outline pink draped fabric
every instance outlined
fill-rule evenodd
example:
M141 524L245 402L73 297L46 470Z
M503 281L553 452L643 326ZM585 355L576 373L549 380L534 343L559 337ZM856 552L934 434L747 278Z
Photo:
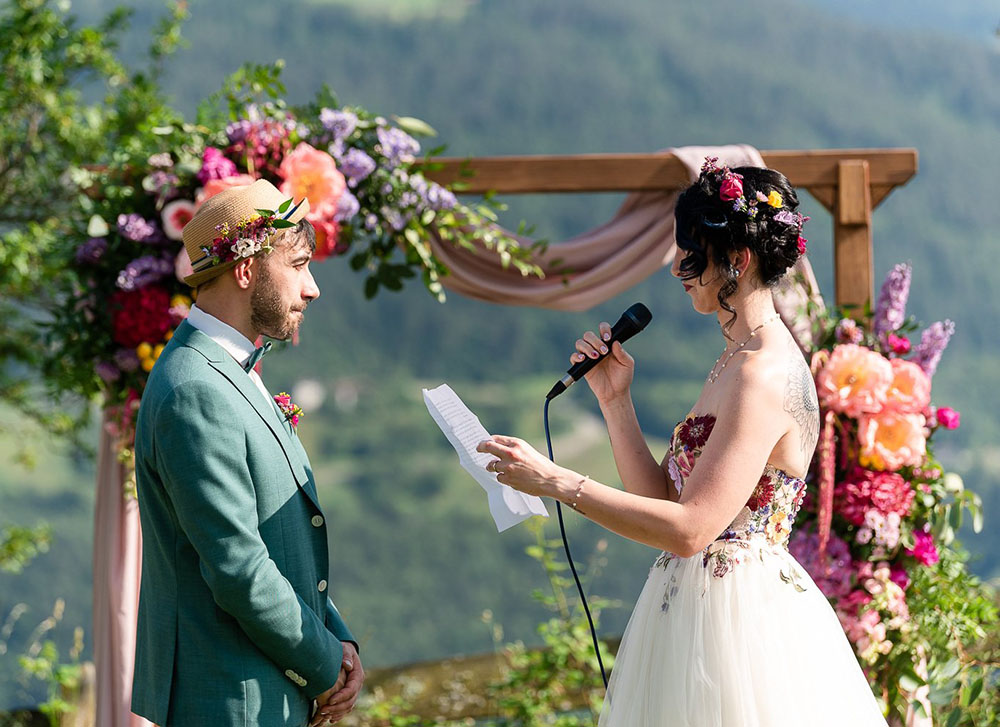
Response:
M130 712L142 547L137 501L132 497L126 497L123 490L124 468L118 461L115 443L107 431L106 416L102 424L97 466L94 541L93 584L93 644L96 673L97 707L95 724L101 727L150 727L151 723Z
M676 250L673 213L678 193L673 191L630 193L612 220L591 231L551 247L537 260L546 277L523 276L514 268L502 268L496 254L483 248L472 251L457 247L436 238L432 242L433 253L446 264L450 272L441 282L449 289L472 298L509 305L522 305L574 311L585 310L630 288L672 261ZM714 156L730 166L764 166L763 159L755 148L746 144L715 147L683 147L668 150L687 167L692 181L697 179L705 156Z

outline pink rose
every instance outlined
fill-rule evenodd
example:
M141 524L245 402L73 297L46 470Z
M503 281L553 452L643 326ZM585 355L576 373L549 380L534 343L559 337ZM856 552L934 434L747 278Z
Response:
M931 381L924 371L915 363L901 359L892 359L890 363L893 371L893 379L887 394L886 409L900 413L921 413L929 406L931 393Z
M914 532L914 539L915 543L913 549L907 549L907 553L914 557L917 561L926 566L936 563L939 559L939 555L931 535L921 531Z
M189 200L178 199L167 204L163 209L161 215L164 231L168 238L172 240L179 241L183 239L182 234L183 227L187 224L194 215L196 209L194 204Z
M743 195L742 175L731 173L721 182L719 195L722 200L729 201L737 199Z
M893 565L890 572L890 579L904 591L909 587L911 580L903 567L898 565Z
M332 220L337 212L339 200L346 187L345 177L337 170L335 161L331 155L304 142L297 145L293 151L284 157L278 170L279 175L285 180L280 187L281 192L297 201L307 197L310 204L310 212L307 218L314 223L318 220Z
M866 413L873 414L881 411L885 403L889 388L893 380L893 369L889 361L882 356L862 346L854 344L841 344L834 348L829 360L818 374L816 382L819 398L825 407L855 418Z
M938 424L946 429L952 430L959 428L961 421L961 416L959 412L949 407L942 407L937 409L936 416Z
M926 439L924 435L925 417L920 414L904 414L889 411L876 415L861 417L858 434L861 447L861 463L871 469L895 471L905 466L916 466L921 464L926 454Z
M905 354L910 352L911 348L911 343L908 338L891 333L889 333L887 339L888 346L893 353L900 354Z
M800 235L799 234L797 242L797 250L800 256L807 252L807 239Z
M256 181L254 177L246 174L241 174L220 179L212 179L206 182L204 186L196 195L196 200L195 204L196 208L200 207L206 200L227 189L232 187L249 185Z

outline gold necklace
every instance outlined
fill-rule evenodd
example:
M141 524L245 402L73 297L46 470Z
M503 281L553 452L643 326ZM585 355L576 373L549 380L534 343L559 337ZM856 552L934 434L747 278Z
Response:
M732 351L716 372L716 368L721 360L725 352L718 358L713 366L708 378L708 384L714 383L721 375L726 366L733 356L744 347L752 338L756 336L757 332L770 323L780 318L780 314L776 314L760 324L750 332L749 336Z

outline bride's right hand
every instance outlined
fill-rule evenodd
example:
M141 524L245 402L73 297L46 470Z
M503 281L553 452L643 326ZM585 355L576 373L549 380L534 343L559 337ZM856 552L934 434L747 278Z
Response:
M610 347L610 353L584 376L591 389L600 402L608 402L628 394L634 371L634 359L622 347L616 340ZM582 338L576 341L576 351L570 358L572 365L581 362L588 358L595 359L609 351L608 341L611 336L611 327L606 321L599 324L599 335L591 331L584 333Z

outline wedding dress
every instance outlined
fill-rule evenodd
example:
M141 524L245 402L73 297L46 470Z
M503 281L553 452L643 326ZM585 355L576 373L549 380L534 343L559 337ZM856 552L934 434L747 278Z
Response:
M665 552L655 561L631 617L615 663L598 727L885 727L886 722L838 620L826 598L787 550L788 537L805 491L805 482L768 464L745 507L727 529L701 553L685 559ZM669 473L680 491L716 423L714 416L689 416L675 428L670 444Z

